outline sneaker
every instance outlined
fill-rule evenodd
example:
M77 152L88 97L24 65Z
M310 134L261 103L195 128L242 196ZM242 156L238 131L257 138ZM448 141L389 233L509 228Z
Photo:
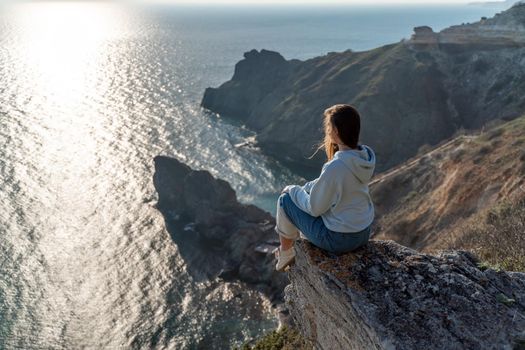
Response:
M282 251L281 250L280 248L276 248L275 253L278 260L276 266L275 265L276 270L281 272L283 271L290 265L295 261L295 252L294 247L290 248L290 249Z

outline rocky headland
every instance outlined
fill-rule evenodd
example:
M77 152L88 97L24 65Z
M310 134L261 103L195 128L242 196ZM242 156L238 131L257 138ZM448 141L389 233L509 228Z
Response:
M158 194L158 201L156 206L164 216L167 228L176 243L190 273L197 279L213 279L218 277L227 280L238 280L247 283L263 293L275 304L282 304L284 287L288 282L285 274L277 273L274 269L275 259L271 251L278 245L277 236L274 230L275 220L271 215L255 206L242 204L237 201L235 192L227 182L213 177L209 172L202 170L194 170L174 158L163 156L154 157L155 170L153 182Z
M306 60L286 60L277 52L253 50L244 54L244 59L237 63L232 79L219 87L206 89L202 102L203 107L226 117L236 119L257 132L257 142L263 151L293 167L304 175L316 175L324 158L320 153L311 160L307 159L313 152L322 135L322 113L328 106L338 103L351 103L357 106L363 117L362 141L372 146L378 155L378 171L383 171L417 154L419 148L424 145L435 145L451 136L459 129L478 129L493 119L511 119L521 115L525 107L525 5L519 4L489 19L483 19L475 23L450 27L436 34L430 27L417 27L413 38L365 52L344 51Z
M443 252L437 255L426 255L400 245L392 241L371 240L366 246L354 252L339 256L330 256L306 242L300 242L297 246L296 264L292 267L289 274L291 283L286 289L286 302L292 317L301 333L318 349L336 350L389 349L523 349L525 345L525 273L507 272L481 268L473 255L464 251Z

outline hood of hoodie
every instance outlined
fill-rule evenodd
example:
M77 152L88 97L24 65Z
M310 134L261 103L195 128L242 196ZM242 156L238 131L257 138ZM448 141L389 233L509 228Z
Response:
M362 149L358 150L353 150L337 151L334 155L334 159L338 159L342 161L349 170L363 183L368 183L372 177L374 172L376 160L374 151L369 147L365 145L360 145Z

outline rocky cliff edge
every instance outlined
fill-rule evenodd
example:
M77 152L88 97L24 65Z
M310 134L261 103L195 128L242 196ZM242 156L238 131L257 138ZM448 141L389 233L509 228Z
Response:
M296 263L291 269L289 275L291 283L285 290L285 300L297 327L319 349L522 349L525 345L525 273L507 272L480 268L474 256L464 251L446 251L436 255L422 254L391 241L371 240L366 246L354 252L339 256L328 255L305 241L300 242L296 247L297 251Z

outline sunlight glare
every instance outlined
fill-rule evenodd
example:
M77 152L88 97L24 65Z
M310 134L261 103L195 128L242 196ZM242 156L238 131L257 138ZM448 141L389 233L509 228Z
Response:
M21 22L19 27L29 29L21 34L26 50L23 56L26 66L32 73L33 83L38 90L47 91L50 98L61 103L71 103L73 99L82 97L80 92L86 88L96 68L98 56L103 49L104 43L112 29L111 12L99 4L94 7L91 3L52 3L28 4L17 9L22 12L16 16Z

